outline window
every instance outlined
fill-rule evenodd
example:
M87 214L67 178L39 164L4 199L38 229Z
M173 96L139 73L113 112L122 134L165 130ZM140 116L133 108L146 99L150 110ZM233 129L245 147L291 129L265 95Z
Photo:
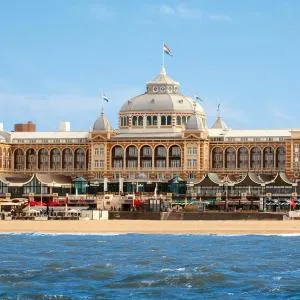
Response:
M135 160L129 160L128 163L128 167L131 168L137 168L137 161Z
M138 121L137 116L133 116L132 120L132 124L133 126L137 126L137 119Z
M187 167L190 168L196 168L197 164L197 160L195 159L188 159L187 163Z
M157 160L156 163L156 167L159 168L165 168L166 166L166 161L164 160Z
M176 168L180 167L180 160L171 160L170 163L171 164L170 167L172 168Z
M161 125L166 125L166 116L161 116Z
M187 152L188 156L191 156L199 154L198 153L198 149L195 147L188 147Z
M177 116L177 125L181 125L181 117L179 116Z
M138 124L139 126L143 126L143 118L144 117L140 116L138 118Z
M171 121L171 116L167 116L167 125L171 125L172 124Z
M142 168L152 168L152 161L150 160L144 160L140 163L142 164Z
M104 160L95 160L95 168L104 168Z

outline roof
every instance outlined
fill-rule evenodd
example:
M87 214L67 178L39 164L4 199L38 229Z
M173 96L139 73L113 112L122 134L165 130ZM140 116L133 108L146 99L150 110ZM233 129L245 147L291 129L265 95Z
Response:
M289 129L277 130L267 130L263 129L249 130L229 129L225 130L221 129L208 129L209 136L212 137L287 137L291 136L291 132Z
M31 181L32 180L34 176L32 175L15 174L13 175L6 175L5 178L9 183L9 185L14 186L22 186L27 183Z
M88 138L89 134L88 132L11 132L11 134L12 140L17 139L79 139Z
M204 125L202 119L202 117L198 114L193 114L189 119L185 127L187 131L188 130L200 130L204 129Z
M133 98L125 102L121 108L120 113L129 112L167 112L167 113L176 111L177 112L181 112L194 113L194 110L200 114L205 114L202 106L192 98L179 94L167 94L169 93L161 94L152 94L144 93Z
M234 185L237 186L261 186L264 182L257 174L250 172L249 172L240 181L235 183Z
M119 133L111 138L114 139L123 139L130 138L149 139L155 139L160 138L158 139L176 138L180 138L182 137L182 133L178 132L143 132L145 133L139 132L133 132L131 133L127 132L125 133Z
M220 116L218 116L218 117L214 123L212 127L212 129L220 129L227 130L228 128L227 124L222 120Z
M72 181L72 180L71 176L62 175L52 174L43 173L39 173L35 175L39 182L40 182L43 184L50 186L58 186L67 185L71 185Z
M112 127L110 123L106 117L105 116L103 112L102 112L98 118L95 122L93 127L93 131L108 131L112 130Z
M195 185L206 186L218 186L222 185L223 181L221 179L218 174L214 173L208 173L204 175L204 176L199 182L195 183Z
M166 84L179 85L179 83L175 81L170 77L166 74L166 71L164 66L162 66L160 73L160 74L155 77L152 81L148 82L148 84Z
M267 183L266 184L266 185L273 186L292 186L293 184L293 182L289 180L285 173L283 172L279 172L273 180Z

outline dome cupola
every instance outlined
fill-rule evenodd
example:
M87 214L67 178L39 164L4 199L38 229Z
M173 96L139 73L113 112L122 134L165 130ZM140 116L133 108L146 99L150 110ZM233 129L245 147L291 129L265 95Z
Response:
M228 130L229 128L225 122L224 122L220 116L219 115L211 128L214 129L219 129Z
M103 112L101 112L100 116L98 118L95 122L93 127L93 131L111 131L112 129L112 127L110 123L106 117L105 116Z
M197 131L205 129L205 121L202 116L198 114L193 114L189 119L185 127L185 129L190 131L191 130L197 130Z

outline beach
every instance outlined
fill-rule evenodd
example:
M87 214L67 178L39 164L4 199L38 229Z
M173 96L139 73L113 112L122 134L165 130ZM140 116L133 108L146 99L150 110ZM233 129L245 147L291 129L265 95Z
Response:
M90 234L103 233L128 233L151 234L300 234L300 221L295 220L277 221L270 221L266 220L256 221L250 220L214 221L161 221L139 220L121 220L91 221L84 220L74 221L19 221L0 221L0 232L5 233L82 233Z

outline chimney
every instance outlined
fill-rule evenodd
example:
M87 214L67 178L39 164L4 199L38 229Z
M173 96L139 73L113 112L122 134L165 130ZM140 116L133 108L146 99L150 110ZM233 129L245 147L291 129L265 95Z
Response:
M70 132L71 130L71 126L70 122L61 122L60 124L59 131L62 132Z
M29 121L26 123L15 124L14 129L15 132L35 132L36 130L36 125L31 121Z

